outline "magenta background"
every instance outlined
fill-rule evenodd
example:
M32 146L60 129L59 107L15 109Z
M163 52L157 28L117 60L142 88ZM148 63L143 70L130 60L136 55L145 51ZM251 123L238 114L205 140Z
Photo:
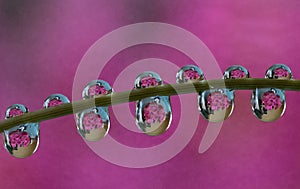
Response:
M230 0L197 1L171 0L159 1L137 0L93 1L32 1L0 0L0 60L1 64L0 75L1 86L0 105L0 114L4 116L5 109L10 105L16 103L23 103L32 110L41 109L44 98L53 93L62 93L71 98L73 79L77 66L87 49L103 35L119 27L138 22L152 21L170 23L190 31L200 38L210 48L223 71L232 64L240 64L248 68L252 77L263 77L266 69L274 63L284 63L291 67L295 78L300 78L300 71L298 62L300 58L299 38L300 26L299 12L300 4L298 0L254 0L248 1ZM41 144L35 155L26 159L17 159L10 156L4 148L0 148L0 188L83 188L241 188L245 189L262 188L285 188L294 189L299 188L300 166L300 153L299 142L300 132L297 117L300 112L297 108L300 98L298 92L287 92L287 110L281 119L272 123L262 123L253 116L249 105L250 91L239 91L236 96L236 106L233 114L224 124L220 135L210 149L204 154L197 153L199 143L207 122L201 117L197 131L190 143L181 153L166 163L148 169L129 169L110 164L93 153L77 133L73 117L68 116L41 123ZM190 60L174 50L153 45L149 46L134 47L122 52L107 64L106 71L102 76L110 82L130 63L143 58L154 57L164 58L173 62L180 66L184 65ZM132 134L121 128L116 120L112 120L113 126L111 132L112 136L129 145L135 145L136 141L142 141L144 145L155 145L171 135L176 125L164 135L154 139L143 136L130 137ZM174 120L178 119L178 109L174 111ZM179 102L174 96L174 110ZM110 71L113 67L117 70Z

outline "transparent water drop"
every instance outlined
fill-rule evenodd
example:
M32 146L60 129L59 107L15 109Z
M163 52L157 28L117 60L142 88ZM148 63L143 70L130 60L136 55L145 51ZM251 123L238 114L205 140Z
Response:
M186 65L179 70L176 75L176 82L179 83L183 83L191 81L195 81L197 80L199 81L204 80L204 75L201 69L198 67L194 65Z
M226 69L226 70L223 75L223 79L239 79L250 78L250 75L247 69L244 67L240 65L233 65Z
M263 88L261 89L257 89L253 91L251 102L254 115L259 119L265 122L271 122L276 120L280 118L283 114L285 110L286 106L285 95L283 91L279 89L271 88Z
M213 89L204 91L199 95L198 100L198 107L200 112L203 116L206 119L211 122L221 122L227 119L231 114L233 110L234 104L234 95L233 91L226 89Z
M93 98L98 95L105 95L110 94L114 91L113 90L109 84L106 81L102 80L93 80L87 84L83 90L82 94L82 98L85 99Z
M136 101L136 123L139 129L145 133L149 135L154 136L161 134L169 128L172 118L172 113L170 101L170 96L156 96L152 97L146 98ZM162 79L156 72L142 72L136 79L135 82L135 89L151 87L162 85Z
M287 66L283 64L276 64L272 66L266 71L265 78L272 79L292 79L292 74L291 69Z
M77 126L78 131L83 138L88 141L97 141L105 137L108 133L110 126L110 121L108 113L103 108L99 107L95 108L94 108L86 110L78 114L78 121L79 119Z
M39 142L39 123L27 123L5 130L4 131L4 145L7 151L13 156L19 158L24 158L30 156L37 150ZM20 104L14 104L7 109L5 119L9 119L13 117L21 115L28 112L28 110L24 105Z
M61 94L53 94L51 95L45 99L43 106L45 108L47 108L60 105L66 103L70 103L70 100L65 96Z
M138 76L135 81L135 89L145 88L152 87L160 85L162 85L162 80L160 76L157 73L149 71L145 71L147 72L144 72L139 75Z
M88 109L76 114L76 121L77 129L79 133L85 140L90 141L97 141L105 137L108 133L110 126L110 120L109 116L108 107L96 107L94 108ZM99 95L107 95L113 93L113 89L111 87L106 81L102 80L93 80L86 85L82 93L83 100L84 99L86 99L93 98Z

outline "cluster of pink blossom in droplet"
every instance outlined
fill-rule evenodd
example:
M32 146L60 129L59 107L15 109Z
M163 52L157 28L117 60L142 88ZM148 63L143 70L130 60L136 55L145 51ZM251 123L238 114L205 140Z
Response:
M9 112L9 116L10 118L21 115L23 114L22 110L17 108L13 108L15 109L11 109Z
M91 97L94 96L102 94L107 94L107 91L104 86L94 85L95 86L91 86L88 91L90 97L91 95Z
M268 91L263 94L262 100L262 104L263 104L265 109L268 110L279 109L277 108L281 107L282 103L279 95L276 94L272 91Z
M281 68L278 68L274 70L274 75L280 78L281 77L288 77L289 76L289 72L285 69Z
M198 72L194 70L188 69L190 70L185 70L183 73L183 75L186 81L191 80L195 80L200 78L200 76Z
M246 78L246 73L243 71L239 69L234 69L236 70L232 70L230 73L231 78L236 79Z
M51 99L48 104L48 107L51 107L63 104L62 100L56 99Z
M149 102L151 103L146 104L143 110L143 115L145 120L147 124L158 123L163 122L165 118L165 114L164 107L161 105L155 102Z
M29 145L31 140L29 134L26 132L19 131L15 131L11 133L10 132L9 137L10 144L13 148L20 147L25 147Z
M85 114L84 113L82 123L84 127L84 129L88 131L102 127L102 125L103 123L101 118L99 114L92 112L90 112Z
M207 103L210 107L210 109L214 111L218 110L222 110L228 108L230 104L230 102L226 94L220 93L222 92L213 92L209 94L207 99Z
M142 88L144 88L152 86L157 86L158 84L157 80L155 79L157 78L151 77L145 77L141 79L140 84Z

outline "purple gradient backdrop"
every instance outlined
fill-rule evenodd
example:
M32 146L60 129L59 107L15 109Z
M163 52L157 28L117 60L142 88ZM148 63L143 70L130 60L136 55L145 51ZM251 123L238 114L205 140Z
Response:
M284 63L291 67L295 78L300 78L299 54L300 46L300 21L299 16L300 2L296 0L257 0L245 1L233 0L193 1L175 0L155 1L137 0L91 1L34 1L0 0L0 54L1 60L0 78L1 82L0 115L4 116L5 108L14 103L24 103L31 110L41 109L44 98L53 93L61 93L71 97L73 80L78 65L82 57L90 46L103 35L119 27L134 23L150 21L170 23L190 31L200 38L211 49L223 71L232 64L240 64L248 68L252 77L263 77L266 69L274 63ZM299 188L300 166L299 129L297 116L300 112L297 108L300 98L298 92L287 92L287 110L281 119L272 123L262 123L252 115L250 104L251 91L238 91L236 95L236 105L233 115L224 123L222 131L212 147L205 154L198 154L198 146L207 122L201 117L197 131L190 143L182 152L169 161L158 166L145 169L129 169L110 164L94 154L77 133L73 117L68 116L41 123L41 144L35 155L26 159L17 159L10 156L4 148L0 148L0 166L1 188L82 188L238 188L248 189L259 188L285 188L294 189ZM112 82L117 75L127 65L139 59L153 57L164 58L181 66L189 62L188 58L172 49L150 45L131 48L120 53L107 64L105 79ZM134 137L113 119L111 135L122 142L133 145L138 141L144 141L143 145L158 144L173 133L174 128L158 138ZM118 67L114 72L110 69Z

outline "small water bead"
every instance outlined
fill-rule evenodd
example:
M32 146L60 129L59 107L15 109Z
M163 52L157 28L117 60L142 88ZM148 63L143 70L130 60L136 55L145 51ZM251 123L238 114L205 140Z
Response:
M151 97L139 100L137 103L136 112L136 121L138 128L148 135L154 136L158 135L162 133L169 128L172 118L171 106L169 101L169 97L165 96L154 96L156 97Z
M99 107L97 108L89 109L84 111L79 114L79 123L77 128L82 137L86 139L88 141L97 141L105 137L108 133L110 125L110 121L109 117L107 113L103 108Z
M194 65L188 65L183 67L177 72L176 77L176 82L179 83L184 83L190 81L194 81L198 80L200 81L204 79L204 76L202 70L198 67Z
M223 79L237 79L250 78L250 75L247 69L244 67L240 65L234 65L230 67L226 69L226 70L223 75Z
M23 158L27 157L31 155L37 150L39 142L39 124L37 123L27 123L5 130L4 131L4 139L5 147L8 152L15 157L19 158ZM14 104L7 109L6 114L6 119L9 119L13 117L21 115L28 112L28 110L24 105L20 104Z
M93 80L87 84L83 90L82 94L82 98L85 99L92 98L98 95L105 95L110 94L114 91L113 90L109 84L106 81L102 80Z
M255 116L261 120L267 122L271 122L276 120L280 118L283 114L286 106L285 95L283 91L279 89L271 88L263 88L261 89L257 89L253 91L251 103L252 105L252 109Z
M167 96L156 96L138 100L136 103L136 123L139 129L140 129L145 133L153 136L158 135L162 133L169 128L172 119L172 115L170 102L170 98ZM145 88L157 86L162 84L162 80L158 74L154 72L148 72L144 72L137 77L135 81L135 89Z
M272 66L266 71L265 78L272 79L292 79L292 74L291 69L287 66L283 64L276 64Z
M160 76L157 73L149 71L145 71L147 72L144 72L137 77L135 81L135 89L145 88L159 86L157 85L162 85L162 80Z
M26 108L24 105L20 104L15 104L11 106L6 110L5 117L5 119L11 118L17 116L21 115L28 112L27 106Z
M200 96L199 94L198 100L199 104L199 110L201 114L202 114L204 118L211 122L221 122L228 118L231 114L233 110L234 104L233 99L234 101L234 96L233 92L227 89L210 89L212 90L207 90L202 92Z
M70 100L65 96L61 94L53 94L51 95L45 99L43 106L45 108L53 107L56 106L66 103L70 103Z

